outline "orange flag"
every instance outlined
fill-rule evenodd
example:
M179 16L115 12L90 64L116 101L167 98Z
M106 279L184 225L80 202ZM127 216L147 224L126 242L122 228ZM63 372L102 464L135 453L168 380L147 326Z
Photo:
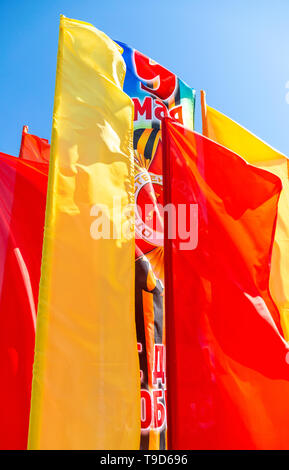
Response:
M168 428L170 449L289 449L289 347L282 335L278 310L272 301L269 291L270 262L281 184L278 177L248 164L236 154L206 138L190 131L175 122L165 119L163 141L165 150L164 161L164 204L172 204L177 209L184 204L187 209L192 205L198 208L198 226L196 231L196 220L182 218L178 210L178 227L186 228L187 234L197 236L191 248L184 247L185 238L178 229L174 240L166 229L165 246L165 279L167 324Z
M36 314L37 309L45 209L48 165L37 162L29 162L0 153L0 197L1 201L0 222L0 374L1 378L0 397L0 449L26 449L27 445L33 361L34 353Z

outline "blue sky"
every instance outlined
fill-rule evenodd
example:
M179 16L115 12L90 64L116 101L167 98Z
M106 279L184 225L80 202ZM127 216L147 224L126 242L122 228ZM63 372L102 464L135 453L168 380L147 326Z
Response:
M285 99L289 89L289 0L283 0L206 0L157 0L153 2L103 0L0 0L0 78L1 102L0 125L0 151L18 156L22 126L27 124L31 133L50 139L54 91L59 19L60 14L89 22L113 38L127 43L173 71L197 91L196 129L200 131L200 117L199 90L206 89L208 103L237 121L289 156L289 105Z

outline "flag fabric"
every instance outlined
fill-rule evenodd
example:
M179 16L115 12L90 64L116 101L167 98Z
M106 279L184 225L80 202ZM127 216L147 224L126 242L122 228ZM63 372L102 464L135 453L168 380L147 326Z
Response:
M47 139L44 139L34 135L28 133L28 127L23 125L21 144L19 155L19 158L29 160L43 162L48 162L50 153L50 145Z
M164 308L163 301L164 290L163 253L163 221L158 209L158 204L162 204L162 162L161 121L164 116L169 115L193 129L194 123L195 90L192 89L173 73L124 43L119 42L127 68L124 83L124 91L132 98L134 105L134 133L135 189L136 217L135 286L136 323L141 374L141 449L166 449L165 356ZM50 149L48 141L28 134L28 128L24 125L20 157L30 159L44 159L48 164ZM146 204L151 205L153 209L144 221L141 212ZM159 360L163 370L158 380L154 379L156 372L154 368ZM157 227L154 229L150 222L157 216ZM155 77L155 84L153 88L150 79L151 75Z
M283 187L281 193L278 208L278 216L272 256L270 283L270 290L275 303L278 307L281 317L282 326L286 340L289 340L289 220L288 216L289 210L289 162L287 157L267 144L243 127L223 114L211 107L206 105L204 92L203 95L202 104L203 126L203 133L208 137L238 154L251 164L275 174L281 179Z
M119 47L104 34L89 24L61 17L48 189L37 324L29 435L29 449L139 449L140 429L140 404L139 367L134 316L134 251L133 220L126 208L134 202L134 183L132 139L133 113L132 102L122 90L125 68Z
M134 104L134 129L135 187L136 221L135 225L136 247L135 274L135 300L137 333L141 374L141 441L140 448L154 450L166 448L166 403L165 399L166 387L165 346L164 277L163 256L163 219L160 207L163 203L161 122L163 117L169 116L193 129L194 121L195 91L173 73L147 56L123 43L117 42L122 48L127 70L124 82L124 91L131 97Z
M187 130L179 124L166 118L163 129L164 155L164 203L187 207L198 204L198 238L192 250L183 245L185 238L176 231L176 238L171 237L167 227L165 239L165 274L167 333L168 389L168 417L169 449L288 449L289 443L288 425L289 419L289 348L282 334L278 310L272 300L269 290L270 260L276 222L278 201L281 189L281 181L277 176L248 164L237 155L207 138ZM190 219L180 218L180 223L191 229Z
M0 224L0 369L1 378L0 399L0 449L27 449L31 388L35 335L35 329L39 282L46 197L47 175L47 165L37 162L29 163L1 153L0 158L0 197L1 201Z

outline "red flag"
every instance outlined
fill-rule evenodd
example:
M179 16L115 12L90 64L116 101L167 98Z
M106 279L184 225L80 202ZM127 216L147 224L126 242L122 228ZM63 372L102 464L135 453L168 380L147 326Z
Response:
M28 133L28 126L23 126L21 145L19 154L19 158L29 160L43 162L49 162L50 150L50 145L47 139L44 139L34 135Z
M0 153L0 197L1 201L0 222L0 372L1 376L0 399L0 449L26 449L28 432L32 371L34 351L35 328L42 249L42 243L45 211L48 165L37 162L29 162Z
M189 205L198 204L198 238L192 250L186 248L184 237L178 230L175 239L170 239L167 227L165 241L165 277L167 324L168 405L168 424L170 448L177 449L289 449L289 361L288 346L283 337L278 312L269 294L270 261L281 182L275 175L250 165L234 153L202 136L187 130L179 124L166 119L163 126L164 158L164 204L186 204L187 214ZM184 221L177 210L178 220L184 229ZM186 224L187 232L190 224L187 216Z

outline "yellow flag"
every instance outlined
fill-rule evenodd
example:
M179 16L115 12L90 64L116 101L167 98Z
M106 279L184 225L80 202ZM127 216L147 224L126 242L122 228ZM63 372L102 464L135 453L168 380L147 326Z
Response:
M56 82L48 192L36 335L36 343L29 436L29 449L138 449L140 432L140 376L134 313L134 229L130 206L134 202L133 148L132 143L133 121L133 106L131 100L122 90L125 68L120 48L112 40L89 24L61 17Z
M282 326L286 340L289 340L289 183L288 174L289 162L285 155L282 154L264 142L249 131L226 116L218 111L206 105L204 92L201 93L202 108L203 130L204 135L235 152L245 159L249 163L273 173L281 179L283 188L281 192L278 208L278 213L275 236L272 255L270 278L270 288L271 294L280 312Z

